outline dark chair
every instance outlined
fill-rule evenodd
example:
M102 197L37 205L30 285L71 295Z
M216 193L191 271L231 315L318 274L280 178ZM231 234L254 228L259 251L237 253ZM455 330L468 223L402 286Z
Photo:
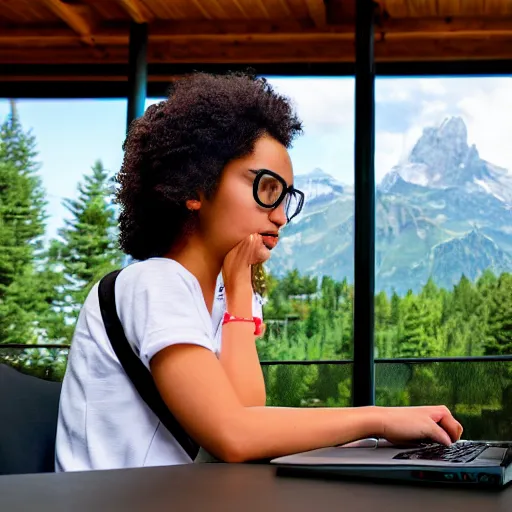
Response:
M33 473L54 472L55 441L61 384L57 382L51 382L21 373L7 365L0 363L0 475Z

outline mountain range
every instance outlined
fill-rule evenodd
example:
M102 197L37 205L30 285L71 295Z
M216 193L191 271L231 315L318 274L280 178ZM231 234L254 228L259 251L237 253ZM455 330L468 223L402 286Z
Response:
M426 127L405 161L393 167L386 175L376 189L376 290L404 294L409 290L418 292L431 276L438 287L451 288L464 275L473 282L488 268L497 274L512 270L512 177L508 171L481 158L475 145L468 145L467 127L461 117L450 117L438 127ZM354 191L352 186L344 185L319 168L307 174L295 176L295 186L305 193L306 199L303 213L283 229L281 239L268 264L268 269L279 277L295 267L303 274L318 276L328 275L338 280L353 282L354 266Z

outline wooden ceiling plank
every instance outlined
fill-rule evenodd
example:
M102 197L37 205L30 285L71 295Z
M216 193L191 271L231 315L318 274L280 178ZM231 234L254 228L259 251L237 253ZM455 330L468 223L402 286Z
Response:
M92 33L92 29L88 21L74 10L71 6L63 3L59 0L43 0L45 6L47 7L79 35L81 41L90 46L94 46L95 42Z
M218 13L220 13L222 17L229 19L229 16L225 9L225 7L217 0L209 0L209 3L213 6L214 6Z
M202 4L202 1L200 0L192 0L192 2L205 18L206 18L212 21L213 17L205 8Z
M145 13L144 9L138 0L117 0L120 4L129 15L130 15L131 19L137 23L147 23L151 21L152 17Z
M168 20L151 23L150 40L170 40L188 37L209 38L213 40L219 36L229 39L274 36L284 39L302 35L306 38L315 37L322 38L336 36L342 37L354 35L354 24L330 25L323 29L305 26L306 21L294 20L285 20L274 22L267 20L244 20L234 21L220 20L185 21ZM384 34L384 38L420 38L451 37L455 38L474 37L499 37L512 33L512 16L488 19L482 18L457 18L448 22L434 18L411 20L390 19L375 27L377 35ZM61 28L48 26L36 29L6 28L0 31L0 42L7 44L28 44L36 38L61 41L72 38L73 32ZM128 31L124 28L104 28L96 30L93 37L98 44L122 45L128 42Z
M256 0L256 2L258 6L263 14L267 19L271 19L271 17L264 3L264 0Z
M325 5L324 0L305 0L308 11L310 17L313 21L316 27L320 28L324 28L326 25L326 9Z
M250 17L245 9L239 0L232 0L232 1L237 8L242 14L246 19L250 19Z
M286 0L278 0L278 2L281 6L286 15L287 16L291 17L292 15L290 8L287 3Z

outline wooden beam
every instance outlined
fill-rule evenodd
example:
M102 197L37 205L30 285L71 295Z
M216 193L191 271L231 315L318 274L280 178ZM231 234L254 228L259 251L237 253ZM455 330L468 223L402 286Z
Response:
M151 21L151 17L147 14L146 14L144 9L138 0L118 0L119 2L125 10L136 23L146 23Z
M32 63L49 64L53 63L58 64L68 64L101 63L105 64L114 63L126 63L128 60L128 47L115 47L104 49L101 55L94 51L92 47L88 46L82 46L78 47L63 47L47 49L43 48L30 48L26 49L14 48L0 48L0 64Z
M326 24L326 9L325 5L324 0L305 0L310 17L313 21L316 27L320 28L324 28Z
M94 46L95 42L92 36L92 29L88 21L79 14L73 7L63 3L59 0L43 0L44 5L48 8L61 19L80 36L81 41L90 46Z
M299 34L287 44L278 44L274 41L268 40L253 41L244 39L234 44L225 40L219 40L205 44L190 44L190 40L150 42L148 49L148 63L210 63L241 64L310 62L308 63L354 62L354 45L351 39L340 39L333 44L333 40L317 39L301 40ZM375 49L376 61L381 62L432 61L504 59L512 59L512 33L507 36L493 39L477 38L456 39L450 38L433 38L412 40L405 44L399 39L392 39L376 42ZM128 56L128 46L105 46L101 55L95 54L94 49L83 46L72 47L38 48L0 47L0 65L16 63L25 64L71 64L75 63L120 64L126 63Z
M150 38L153 34L165 35L166 32L170 35L179 34L234 34L257 33L294 33L316 29L309 20L298 20L290 18L282 20L236 20L232 21L228 20L215 20L175 21L171 20L167 21L156 21L151 24ZM351 31L351 27L347 25L338 27L335 31Z
M317 41L335 42L345 40L353 40L353 32L322 32L315 30L298 32L236 33L193 34L183 33L173 33L166 30L161 32L151 31L150 42L155 43L190 44L237 44L241 42L251 43L272 42L283 44L293 44L297 42ZM0 47L55 47L72 46L77 44L76 36L73 32L66 30L42 30L12 29L0 32ZM98 45L113 46L127 46L129 39L128 34L123 30L107 31L103 30L94 33L94 40Z
M240 41L292 43L296 41L329 41L352 40L354 36L352 24L328 26L323 29L310 26L309 21L285 20L278 22L265 21L211 22L206 20L201 22L155 22L151 24L150 42L187 42L191 44L198 43L231 43L236 44ZM409 41L440 38L447 39L484 39L506 37L512 34L512 17L492 20L462 19L447 23L440 21L425 20L411 23L400 20L391 20L381 27L376 27L376 41L386 40ZM0 45L17 47L32 46L61 46L77 44L75 32L57 27L48 27L35 29L5 29L0 32ZM104 28L91 35L98 45L114 46L128 44L128 32L123 28Z
M75 46L80 44L76 34L72 29L64 29L59 27L54 29L11 29L0 31L0 46L25 47L48 47L71 46Z
M382 21L376 25L376 31L388 34L411 33L422 37L426 34L454 34L461 33L467 35L477 33L485 33L492 36L498 36L512 32L512 16L508 16L492 17L483 17L435 18L422 18L390 19Z

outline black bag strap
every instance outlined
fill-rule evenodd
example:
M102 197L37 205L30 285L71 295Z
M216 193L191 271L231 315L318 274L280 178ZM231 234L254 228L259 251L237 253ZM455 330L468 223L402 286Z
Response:
M115 282L121 270L115 270L102 278L99 284L98 294L101 313L107 334L114 351L125 371L141 397L190 457L193 461L198 454L199 446L188 435L169 410L161 397L150 372L134 352L126 338L122 325L117 314L115 298Z

